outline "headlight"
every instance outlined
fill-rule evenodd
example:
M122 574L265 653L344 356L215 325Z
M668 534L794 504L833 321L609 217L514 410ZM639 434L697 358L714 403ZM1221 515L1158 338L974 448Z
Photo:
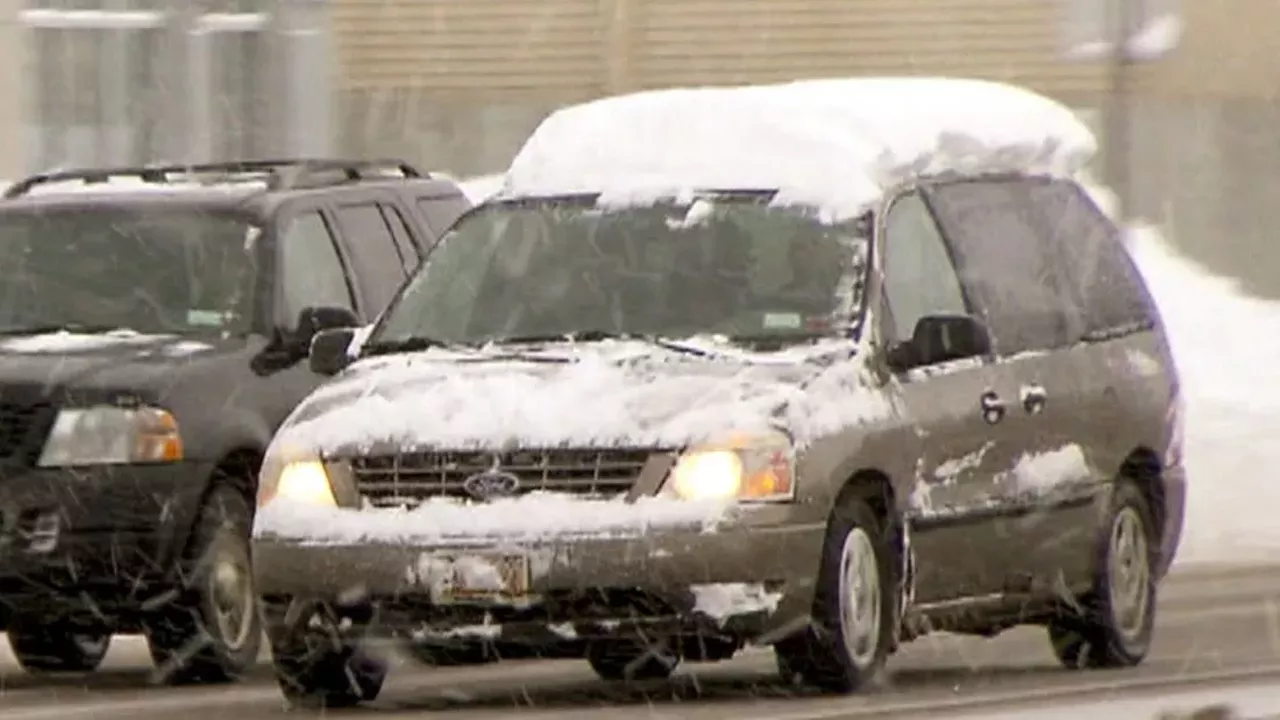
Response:
M184 457L183 445L177 422L168 411L154 407L128 408L109 406L60 409L38 461L41 467L59 467L110 464L175 462Z
M794 498L794 453L789 439L781 433L734 436L717 443L710 443L690 448L682 453L663 485L662 494L686 500L732 499L762 501L788 500Z
M283 464L269 461L264 464L259 484L258 506L263 507L277 498L281 498L300 503L333 507L337 504L328 473L323 462L315 459L288 462Z

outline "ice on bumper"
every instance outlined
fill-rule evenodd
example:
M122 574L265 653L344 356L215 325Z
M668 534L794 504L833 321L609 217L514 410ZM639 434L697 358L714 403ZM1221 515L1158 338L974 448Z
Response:
M725 501L692 502L665 498L641 498L632 503L621 500L596 500L549 494L532 494L469 506L442 499L429 500L412 509L363 510L329 507L280 499L261 507L255 519L254 537L302 541L308 544L351 545L374 543L423 545L441 547L479 542L533 544L564 539L638 537L657 531L712 532L723 522L733 517L733 507Z

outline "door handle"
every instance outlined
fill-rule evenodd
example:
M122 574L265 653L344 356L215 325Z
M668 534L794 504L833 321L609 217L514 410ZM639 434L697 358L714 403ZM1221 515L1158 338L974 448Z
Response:
M1020 391L1022 405L1027 413L1032 414L1038 414L1044 411L1047 401L1047 394L1044 388L1037 384L1023 385Z
M987 390L980 396L980 404L984 420L989 424L995 424L1000 422L1004 417L1006 413L1006 404L994 390Z

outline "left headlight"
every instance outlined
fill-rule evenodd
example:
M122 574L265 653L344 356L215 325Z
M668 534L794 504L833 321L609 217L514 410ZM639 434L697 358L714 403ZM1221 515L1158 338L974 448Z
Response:
M661 494L687 500L787 501L795 497L795 462L793 448L789 438L780 432L726 437L721 441L692 447L681 454L662 486Z
M183 460L184 448L177 421L167 410L153 407L127 408L111 406L60 409L38 461L41 467L59 467L113 464L162 463Z
M293 502L319 506L337 507L337 503L330 477L324 462L317 458L303 458L282 462L272 456L265 461L259 479L257 504L260 509L277 499L286 499Z

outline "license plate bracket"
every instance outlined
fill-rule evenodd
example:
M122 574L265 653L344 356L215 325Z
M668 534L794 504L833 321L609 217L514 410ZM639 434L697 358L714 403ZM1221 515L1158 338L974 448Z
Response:
M441 604L511 602L528 596L531 582L530 563L527 555L515 553L455 553L435 555L432 559L433 569L431 587L434 603Z

